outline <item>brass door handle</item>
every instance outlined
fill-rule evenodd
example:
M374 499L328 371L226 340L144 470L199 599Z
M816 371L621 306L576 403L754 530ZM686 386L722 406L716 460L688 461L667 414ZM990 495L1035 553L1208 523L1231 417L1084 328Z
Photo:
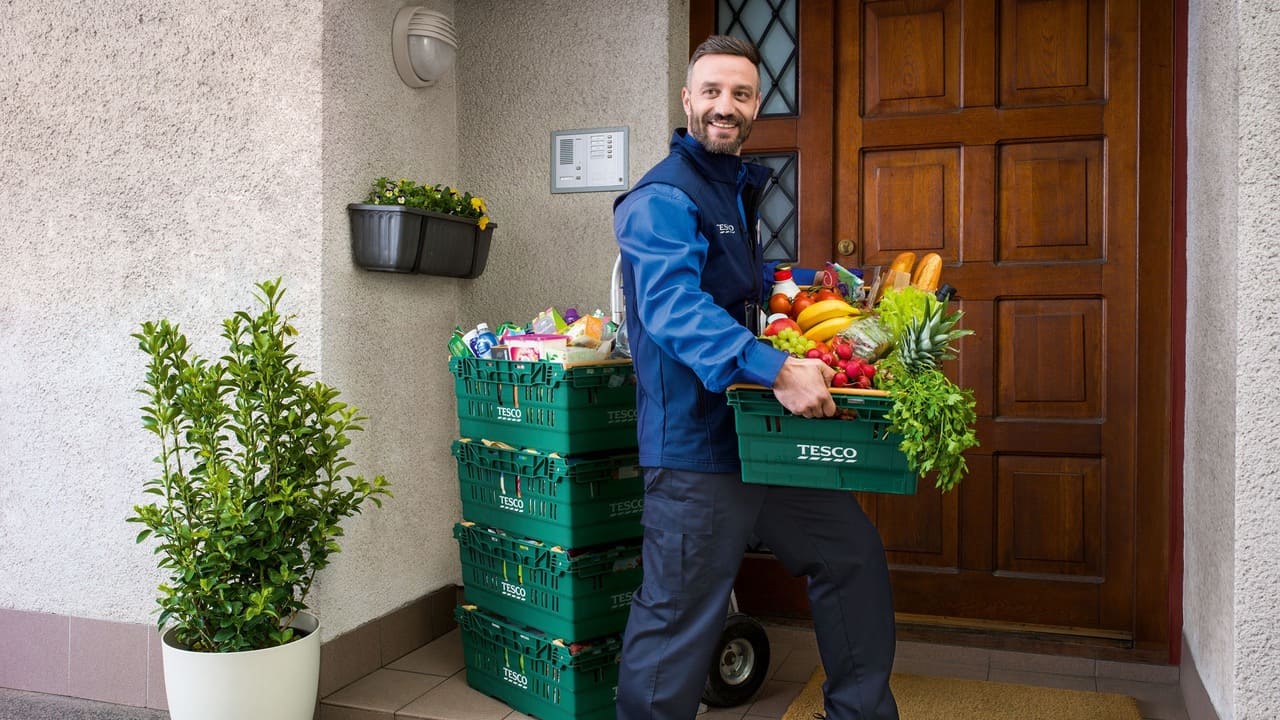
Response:
M837 248L837 253L843 256L848 256L853 254L856 249L856 245L853 241L846 239L839 241Z

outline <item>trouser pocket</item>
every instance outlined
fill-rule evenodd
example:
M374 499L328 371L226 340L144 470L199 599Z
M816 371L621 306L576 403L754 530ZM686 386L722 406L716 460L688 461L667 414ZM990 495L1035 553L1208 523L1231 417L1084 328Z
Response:
M709 506L648 494L645 499L642 521L644 528L644 580L677 595L695 594L711 586L715 568L712 527L712 510Z

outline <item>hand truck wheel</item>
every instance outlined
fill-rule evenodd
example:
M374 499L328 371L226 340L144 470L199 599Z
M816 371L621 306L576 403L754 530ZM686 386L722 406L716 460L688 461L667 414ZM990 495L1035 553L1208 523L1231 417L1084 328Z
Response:
M701 700L710 707L733 707L743 704L755 695L763 685L767 674L770 658L769 640L763 626L755 619L743 613L728 614L720 639L719 647L713 659Z

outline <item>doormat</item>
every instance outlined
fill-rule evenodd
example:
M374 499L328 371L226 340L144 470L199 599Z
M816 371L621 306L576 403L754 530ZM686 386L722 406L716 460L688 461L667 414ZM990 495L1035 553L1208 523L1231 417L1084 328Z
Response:
M934 677L894 673L890 680L902 720L1142 720L1135 698L1123 695L1031 686L965 679ZM822 684L825 679L823 670L819 667L783 716L783 720L813 720L824 712Z

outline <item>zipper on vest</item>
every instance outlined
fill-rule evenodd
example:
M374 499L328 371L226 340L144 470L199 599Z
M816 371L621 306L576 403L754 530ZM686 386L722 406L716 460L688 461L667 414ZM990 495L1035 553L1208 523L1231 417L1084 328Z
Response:
M755 335L760 335L761 295L761 267L762 263L757 252L759 248L758 236L753 238L748 222L743 199L743 193L745 189L746 169L745 165L740 167L735 195L740 217L739 222L742 229L741 236L745 239L746 249L750 259L752 282L752 293L745 304L745 325Z

